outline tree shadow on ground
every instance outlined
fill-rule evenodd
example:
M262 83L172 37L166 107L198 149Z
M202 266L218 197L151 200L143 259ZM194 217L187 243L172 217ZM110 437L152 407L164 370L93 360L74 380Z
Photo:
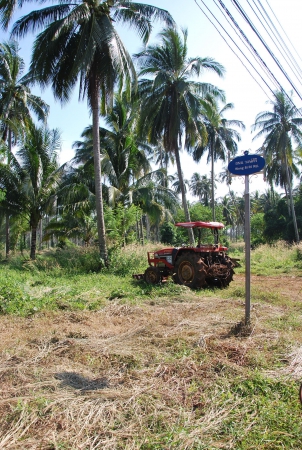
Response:
M55 373L55 378L58 380L62 380L59 387L63 388L70 387L77 390L83 391L87 391L103 389L108 388L108 382L105 378L101 378L89 379L75 372L63 372L59 373Z

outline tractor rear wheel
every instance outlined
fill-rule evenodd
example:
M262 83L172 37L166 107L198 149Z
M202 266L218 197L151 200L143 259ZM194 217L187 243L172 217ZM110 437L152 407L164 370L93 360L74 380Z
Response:
M190 253L186 252L181 255L177 260L175 264L175 273L173 277L175 282L181 285L185 285L191 288L200 288L207 285L206 281L207 267L200 255L194 253Z
M207 276L207 281L209 285L214 286L221 288L226 288L233 279L234 270L233 269L233 264L230 258L226 256L219 258L217 262L209 266Z
M156 284L160 283L161 279L161 275L160 271L157 267L149 266L145 271L144 275L144 279L147 283L152 284Z

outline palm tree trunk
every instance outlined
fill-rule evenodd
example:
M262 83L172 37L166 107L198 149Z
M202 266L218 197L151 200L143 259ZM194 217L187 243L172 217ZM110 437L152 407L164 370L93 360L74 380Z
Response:
M126 232L125 217L125 208L123 211L123 222L122 226L123 234L123 246L125 249L126 245Z
M146 240L149 241L150 241L150 220L148 215L146 213L145 217L146 223Z
M138 244L140 240L139 226L139 222L137 218L136 223L136 238Z
M136 239L138 243L140 239L139 230L139 221L138 216L138 212L136 209Z
M293 220L295 234L295 238L297 245L299 242L299 235L296 217L294 205L292 192L290 179L289 172L288 163L286 153L284 150L285 161L286 173L288 187L290 203L292 216Z
M214 151L213 144L212 142L211 151L211 180L212 198L212 216L214 223L216 219L215 210L215 200L214 181Z
M37 230L37 226L32 226L31 237L31 246L30 255L30 259L35 260L36 258L36 248Z
M39 234L40 235L39 238L40 238L39 243L39 249L42 250L43 248L42 242L43 238L43 220L42 217L40 221Z
M5 226L6 234L6 259L8 259L10 251L10 216L8 212L6 215L6 222ZM8 145L7 164L9 167L11 159L12 143L12 137L11 130L12 129L8 128Z
M180 188L182 197L182 204L184 209L185 217L186 221L189 222L191 221L187 203L185 190L181 167L179 151L179 150L176 146L175 151L175 156L179 181ZM194 236L192 228L188 228L189 241L191 246L195 246L195 243Z
M108 256L106 243L105 230L105 226L103 210L102 184L101 177L101 163L100 152L99 129L99 103L100 99L99 92L100 88L98 79L95 76L92 85L93 87L91 95L91 101L93 120L93 146L94 162L95 184L96 207L97 215L97 222L99 245L100 256L105 266L108 266Z
M285 195L286 201L288 212L289 217L291 217L292 213L291 212L290 197L287 191L288 191L286 184L284 186L285 191Z
M157 219L155 226L155 242L159 242L157 243L161 242L160 237L160 233L159 222Z
M141 245L144 245L144 239L143 224L143 218L141 214L140 219L140 227L141 241Z
M10 258L9 257L10 249L10 226L9 213L7 213L6 216L5 230L6 240L6 259Z
M50 218L48 214L46 216L46 226L50 225L49 224ZM51 248L50 247L50 239L48 239L47 242L47 249Z

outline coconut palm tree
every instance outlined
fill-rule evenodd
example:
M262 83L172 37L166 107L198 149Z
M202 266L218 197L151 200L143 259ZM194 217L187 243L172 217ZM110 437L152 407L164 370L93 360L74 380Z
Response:
M287 180L287 170L285 165L283 161L278 154L266 154L265 178L272 189L274 185L282 187L284 190L287 203L288 211L288 215L291 216L291 206L290 202L288 185ZM295 151L292 156L291 164L288 168L290 182L291 186L293 181L294 176L299 178L300 171L296 163L297 159Z
M136 130L138 114L138 102L127 101L127 95L123 94L116 94L113 107L105 117L105 123L107 127L100 127L101 164L104 181L104 185L108 190L108 204L114 208L121 202L126 209L132 203L139 206L151 222L160 217L163 211L167 210L168 205L175 203L176 199L172 192L164 186L165 171L161 170L152 171L149 160L154 151L150 145L139 139ZM83 164L86 169L92 162L92 130L89 126L82 134L83 140L75 142L73 146L76 152L73 161L78 164Z
M273 187L270 187L270 188L260 195L259 201L259 205L264 213L268 212L269 210L276 209L277 205L281 198L281 194L280 194L275 191L274 191Z
M151 167L149 159L153 149L143 140L139 139L137 133L138 107L138 103L133 101L129 102L126 93L116 95L114 105L110 112L106 115L105 120L106 128L100 128L101 152L103 157L102 162L102 168L104 173L110 184L109 191L109 200L113 205L121 196L131 202L131 194L132 190L130 187L134 185L136 181L151 171Z
M233 226L234 225L235 217L235 208L233 200L229 195L224 195L220 200L220 204L222 208L222 212L225 225L229 225Z
M205 206L209 206L209 200L211 197L212 192L211 187L211 182L206 175L200 175L199 173L195 172L192 176L190 180L190 185L189 183L190 190L193 195L198 197L201 203Z
M221 110L214 98L207 103L204 103L202 113L205 120L205 126L207 131L208 139L205 145L199 147L194 151L193 156L194 160L198 162L207 150L208 152L207 161L211 163L211 188L212 192L211 196L212 216L214 222L216 220L215 207L215 186L214 182L215 178L214 167L214 162L218 159L225 161L227 157L234 156L238 150L237 142L240 141L240 135L238 131L230 127L234 127L245 129L244 124L238 120L229 120L223 117L223 114L235 106L231 103L225 104Z
M229 190L229 194L221 198L220 199L220 204L222 208L222 212L225 224L227 225L231 225L231 236L237 240L240 234L244 235L243 234L244 226L244 215L245 211L244 200L244 195L236 195L233 190Z
M61 166L64 170L56 196L57 196L57 211L61 216L65 213L72 215L84 216L95 215L96 208L95 205L95 191L93 163L80 166L75 168L72 164L68 163ZM106 197L107 192L102 191Z
M26 217L28 221L31 231L31 248L30 255L31 259L35 259L36 255L36 238L38 225L44 214L51 211L55 201L55 195L62 172L62 168L58 168L57 156L61 146L60 133L56 130L49 130L43 127L38 127L32 124L27 132L26 136L15 156L11 156L10 165L0 165L0 185L6 192L6 197L1 203L2 208L12 213L18 214Z
M107 127L99 127L100 137L101 169L104 176L104 182L109 184L108 188L109 192L109 202L113 207L117 201L132 201L128 198L131 192L130 186L133 186L137 180L151 171L151 167L148 156L152 153L153 149L143 141L138 139L136 128L138 113L137 103L129 102L125 93L115 95L113 108L108 112L104 119ZM73 146L76 153L73 162L87 165L92 163L92 127L87 127L82 134L83 140L75 142Z
M182 193L181 189L181 185L177 171L174 175L169 175L169 181L171 182L171 186L174 192L179 195L180 194ZM187 193L189 186L189 182L188 180L183 178L183 182L185 194ZM183 174L182 175L183 177Z
M180 151L183 139L185 148L189 151L206 139L206 132L200 119L200 112L201 98L208 94L219 96L223 99L223 92L209 83L203 83L191 80L196 76L200 76L205 71L213 72L221 76L224 71L223 67L213 59L197 57L189 58L187 54L187 31L183 30L181 35L176 29L168 29L160 33L160 43L154 46L150 46L135 56L140 66L140 76L149 78L141 78L139 82L139 91L142 101L140 130L143 134L148 136L149 142L155 145L159 141L163 139L165 151L173 154L175 158L186 221L190 221L190 217L187 203L180 159ZM190 244L194 243L193 229L189 229Z
M256 117L252 130L260 130L253 139L265 137L263 144L265 155L267 170L271 180L281 177L285 172L286 183L295 233L295 239L298 244L299 240L299 235L293 199L291 173L294 169L293 160L294 153L293 144L301 147L302 143L302 133L301 129L302 125L302 109L297 109L292 100L285 92L275 92L274 100L269 102L272 106L273 111L268 111L260 112ZM279 166L279 170L275 169Z
M23 75L25 67L24 60L20 57L18 44L14 41L9 42L0 44L0 133L3 143L7 145L6 153L8 164L10 157L13 143L21 136L32 121L32 112L36 116L38 120L45 121L50 107L39 97L32 94L29 87L31 77L27 75ZM6 218L6 257L8 257L10 252L9 213Z
M31 122L33 112L39 121L45 121L49 111L48 105L39 97L32 94L29 87L30 82L32 81L30 75L23 75L25 67L24 60L20 57L18 44L15 40L10 42L0 44L0 114L1 136L3 141L8 143L10 150L12 145L12 138L16 139L22 130L24 131Z
M12 153L8 156L8 148L6 148L6 157L0 165L0 190L1 194L0 199L1 203L0 214L2 220L5 224L6 257L7 258L9 257L11 244L11 231L10 226L13 218L15 219L19 214L20 212L18 200L19 200L19 179L14 180L12 175L14 167L14 158Z
M78 208L73 213L70 209L63 212L59 219L56 217L51 220L45 228L45 232L43 240L51 240L55 235L62 247L67 239L75 239L78 241L83 242L85 246L89 246L96 238L97 230L95 216L88 214L87 215L83 209Z
M150 225L154 225L157 227L162 220L172 220L173 214L175 215L179 202L177 196L174 191L164 186L165 175L159 170L150 173L138 180L132 188L132 193L133 203L139 207L145 216L146 220L147 234L147 239L149 239L149 232Z
M135 72L131 58L124 46L115 28L115 24L121 22L129 23L139 34L143 41L147 42L152 28L151 19L160 19L169 25L174 25L173 19L167 11L149 5L118 0L76 0L72 1L64 0L55 5L31 12L17 21L13 26L12 35L18 37L22 37L30 31L43 30L35 40L30 68L33 75L42 86L52 85L54 96L64 102L68 100L73 89L79 80L79 88L80 97L86 97L92 113L93 131L93 150L94 158L96 202L100 256L106 266L108 262L103 209L101 173L101 164L99 147L99 115L101 98L103 111L112 103L113 90L116 83L135 79ZM25 3L17 0L12 0L7 5L4 1L0 6L0 13L2 13L2 25L7 26L13 10L16 5Z
M154 150L153 160L156 166L158 166L165 171L165 177L163 180L163 185L168 188L169 184L168 167L171 162L172 166L174 166L175 161L173 156L174 155L165 151L165 150L163 141L158 141L156 145L155 144L153 152Z

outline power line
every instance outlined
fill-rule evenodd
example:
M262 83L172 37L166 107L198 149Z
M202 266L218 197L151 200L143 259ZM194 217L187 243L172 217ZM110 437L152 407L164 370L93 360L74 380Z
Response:
M223 0L218 0L223 9L224 9L234 24L235 26L239 31L243 38L249 46L259 60L266 71L269 75L274 81L279 90L283 90L282 86L281 85L275 76L269 68L265 62L259 54L256 49L252 44L237 22L233 16L222 1Z
M282 26L280 22L275 14L268 1L269 0L265 0L271 11L273 15L277 21L286 37L294 50L297 55L301 61L302 61L302 60L296 49L292 43L290 39Z
M301 80L302 72L300 68L288 47L274 24L265 9L260 0L256 0L252 0L252 1L259 12L265 23L280 46L279 50L284 59L288 63L297 79L301 85ZM267 32L266 28L261 19L250 4L248 0L247 0L251 8L261 24ZM256 5L257 1L258 1L259 5L260 6Z
M288 100L299 114L302 115L300 111L293 102L292 98L288 95L272 71L252 44L222 0L217 0L213 0L215 5L227 20L241 41L249 51L265 73L278 90L284 93ZM205 3L204 0L199 0L218 24L223 31L235 46L236 50L234 50L218 28L200 5L198 5L197 0L194 0L198 7L215 28L231 50L240 61L265 94L267 97L268 94L252 74L239 56L237 50L243 55L250 65L273 95L275 96L275 93L266 81L244 53L222 24ZM274 55L258 32L256 28L236 0L232 0L240 14L250 26L275 62L276 57ZM301 100L302 98L287 74L282 68L279 62L278 66L282 73L298 95ZM259 18L251 7L258 20ZM265 28L263 24L260 20L261 25Z
M298 63L290 50L287 45L282 36L273 22L267 11L265 9L261 2L261 0L256 0L259 4L264 13L279 37L286 51L290 56L290 58L295 66L296 66L297 71L301 73L302 75L302 71ZM294 51L296 51L293 46L293 45L286 34L282 27L282 26L273 11L272 11L274 16L288 40ZM299 55L297 56L301 59ZM255 3L255 0L252 1Z
M282 86L263 59L259 54L255 48L245 34L230 12L226 7L222 0L218 0L221 5L223 8L227 13L236 27L238 29L245 40L259 59L265 68L265 69L269 75L273 78L277 85L279 90L284 93L288 100L293 106L300 115L301 115L301 111L296 107L291 98L285 91ZM233 3L237 3L236 0L232 0ZM275 94L273 91L273 95L275 96Z
M232 0L233 3L242 16L249 25L258 38L266 49L277 65L283 74L294 90L300 99L302 100L302 96L285 71L279 61L274 54L270 49L249 18L237 0Z
M215 0L213 0L216 6L226 19L231 27L237 35L240 40L250 54L254 59L263 71L263 65L259 59L251 49L250 47L233 23L229 15L221 5ZM252 64L245 54L244 55L245 57L253 68L257 73L260 77L261 76L254 66ZM270 76L272 84L273 83L275 83L275 87L278 87L275 82L275 80L271 77Z
M274 74L270 69L264 60L257 51L225 5L222 0L217 0L213 0L220 12L226 11L225 12L233 24L232 26L238 36L237 28L240 34L240 38L244 45L249 47L249 50L258 63L273 83L278 90L284 93L288 100L299 114L302 115L301 111L297 108L292 99L286 92ZM242 50L230 35L221 23L205 3L204 0L199 0L215 20L223 31L224 32L247 61L273 95L275 97L275 93L271 88L265 79L263 78L255 67L243 52ZM209 17L202 7L198 5L197 0L194 0L198 7L215 28L231 50L239 60L265 94L269 99L267 92L263 88L255 77L251 73L238 54L230 45L217 27ZM244 18L248 23L274 60L274 55L258 33L256 29L242 9L236 0L232 0L240 14L245 16ZM298 95L300 99L302 99L299 93L291 81L286 73L279 64L278 66L285 77ZM218 1L221 6L221 8L217 5L216 1ZM223 13L224 17L226 18L225 14Z
M207 14L197 2L197 0L194 0L198 7L220 35L230 49L249 73L250 75L259 86L266 96L270 99L269 95L267 93L261 85L249 70L242 60L236 52L230 45L226 39L222 34L215 24L210 18ZM202 2L204 6L214 18L235 46L242 54L247 60L248 62L256 72L259 76L263 82L271 92L274 96L274 92L268 84L255 68L244 53L243 52L238 45L230 35L212 12L204 2L205 1L201 0L199 1Z

